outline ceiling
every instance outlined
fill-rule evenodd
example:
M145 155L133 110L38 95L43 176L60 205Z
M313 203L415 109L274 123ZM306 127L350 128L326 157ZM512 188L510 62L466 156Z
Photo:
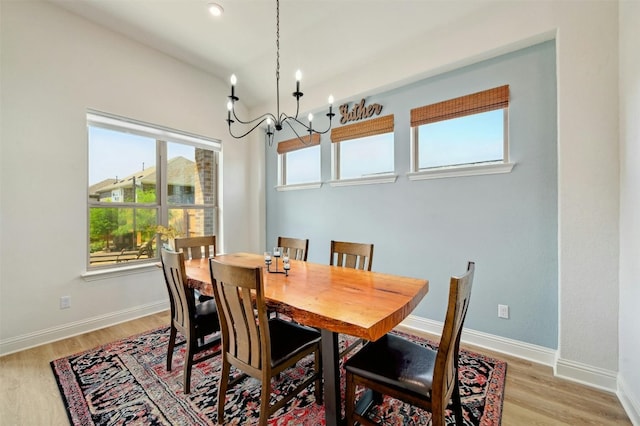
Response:
M276 0L214 0L225 8L222 17L213 17L207 10L208 0L48 0L63 8L201 69L227 81L233 72L238 76L237 93L249 108L263 103L275 95L276 43ZM301 86L302 92L370 62L384 57L384 53L401 47L403 43L421 34L430 33L435 28L450 26L454 22L478 11L488 0L280 0L280 82L282 97L294 91L294 72L301 68L303 75Z

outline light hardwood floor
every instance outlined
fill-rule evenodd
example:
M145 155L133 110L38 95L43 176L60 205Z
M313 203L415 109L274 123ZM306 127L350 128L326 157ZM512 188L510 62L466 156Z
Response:
M13 425L64 425L69 423L49 363L52 360L85 350L169 323L169 312L164 312L6 356L0 358L0 425L6 426ZM502 425L632 425L615 395L553 377L551 368L486 350L462 345L469 349L504 360L508 363Z

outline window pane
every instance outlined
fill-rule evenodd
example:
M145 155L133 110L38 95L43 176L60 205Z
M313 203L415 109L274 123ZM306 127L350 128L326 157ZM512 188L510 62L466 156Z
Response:
M155 230L157 222L157 208L129 208L91 207L89 223L90 241L90 265L100 265L133 261L155 257Z
M504 109L496 110L433 123L424 125L418 127L418 142L419 164L420 169L445 166L497 161L503 161L504 131Z
M163 228L172 227L163 233L169 235L190 236L216 234L217 228L217 146L215 142L163 128L106 115L88 113L89 181L88 201L89 219L89 268L117 266L123 262L151 262L158 259L157 245L165 242L158 237Z
M167 167L168 201L170 205L196 204L200 205L214 203L214 177L215 155L213 151L192 146L175 143L167 143L168 161Z
M169 219L168 224L175 229L178 236L183 237L191 237L209 235L215 234L215 210L212 208L187 208L181 209L171 208L169 211Z
M363 138L339 142L340 157L339 172L340 179L358 178L378 174L394 172L394 137L393 133L387 133Z
M285 154L286 169L285 184L289 185L296 184L314 182L319 182L321 178L320 144L316 146L305 148L290 152Z
M89 126L89 197L94 200L102 202L119 202L154 203L156 199L156 141L150 138L93 126Z

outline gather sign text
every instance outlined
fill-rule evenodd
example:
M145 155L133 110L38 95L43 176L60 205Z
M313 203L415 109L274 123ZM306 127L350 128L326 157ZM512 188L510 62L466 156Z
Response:
M363 98L359 103L355 104L351 110L349 110L349 104L347 103L340 106L339 109L341 116L340 123L345 124L351 121L355 121L372 117L374 115L379 115L382 111L383 108L382 105L378 104L365 105L365 99Z

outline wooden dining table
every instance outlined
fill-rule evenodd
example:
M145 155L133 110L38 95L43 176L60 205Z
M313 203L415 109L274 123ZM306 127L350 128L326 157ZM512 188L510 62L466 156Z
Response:
M247 267L263 267L264 294L269 308L286 315L298 323L320 329L322 338L321 344L326 425L341 425L341 402L339 348L338 337L341 333L372 341L379 339L396 326L409 315L430 289L428 280L300 261L290 261L291 268L288 274L268 273L263 255L248 253L216 255L216 261ZM185 260L185 267L190 285L206 295L213 295L208 259ZM276 270L273 262L269 269ZM278 269L282 271L281 261Z

